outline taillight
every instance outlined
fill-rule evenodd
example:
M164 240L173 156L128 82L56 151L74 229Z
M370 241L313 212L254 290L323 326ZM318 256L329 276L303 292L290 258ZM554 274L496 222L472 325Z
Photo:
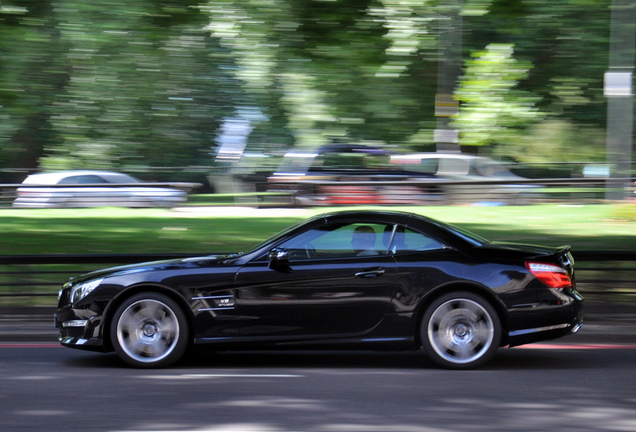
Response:
M538 279L549 287L552 288L566 288L572 286L572 281L569 274L567 273L565 269L559 266L552 264L536 262L526 262L526 266L531 273Z

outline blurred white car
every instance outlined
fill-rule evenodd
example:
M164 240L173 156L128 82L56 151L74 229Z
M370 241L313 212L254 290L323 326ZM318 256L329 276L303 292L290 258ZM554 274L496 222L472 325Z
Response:
M127 174L103 171L66 171L62 172L41 173L29 175L17 190L17 197L13 203L13 207L22 208L100 207L105 206L128 207L171 207L186 201L187 193L183 190L172 188L146 186L139 180Z
M397 154L391 156L391 164L399 164L412 170L435 175L456 180L521 180L523 178L513 173L501 162L486 157L457 153L413 153L409 154Z
M495 204L526 204L540 197L541 187L533 184L524 184L525 178L512 173L504 163L485 157L460 153L412 153L391 155L391 164L406 170L434 175L441 179L451 181L443 186L444 192L450 202L477 202Z

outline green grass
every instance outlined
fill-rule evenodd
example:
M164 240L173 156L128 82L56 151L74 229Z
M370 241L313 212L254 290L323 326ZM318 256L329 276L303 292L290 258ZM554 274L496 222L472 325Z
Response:
M527 207L521 206L475 208L471 207L451 209L445 208L433 208L426 212L429 215L464 227L492 240L508 241L552 245L572 244L574 250L636 250L636 219L629 216L628 212L618 212L625 206L599 205L540 205Z
M83 253L156 253L187 252L206 253L244 251L282 229L311 215L345 208L319 208L296 211L269 209L256 216L254 211L246 210L243 215L229 215L218 208L193 211L180 211L161 209L130 209L105 208L101 209L59 209L23 210L10 209L0 210L0 227L3 255ZM614 206L608 205L565 206L561 205L538 205L533 206L479 207L472 206L388 207L381 208L409 211L422 214L467 228L492 240L498 240L553 245L571 244L575 250L636 250L636 218L633 205Z

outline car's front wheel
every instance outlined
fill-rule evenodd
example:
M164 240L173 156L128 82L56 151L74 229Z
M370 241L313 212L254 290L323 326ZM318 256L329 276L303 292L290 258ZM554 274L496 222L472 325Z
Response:
M481 366L492 358L498 348L501 338L501 325L498 315L490 303L480 296L469 292L454 292L442 296L434 301L427 309L421 323L420 332L422 345L427 355L437 363L447 368L456 369L469 369Z
M182 357L188 345L188 328L185 315L179 306L171 298L158 293L148 292L134 295L122 303L115 313L110 328L111 341L116 352L125 362L135 367L150 368L164 367L174 363Z

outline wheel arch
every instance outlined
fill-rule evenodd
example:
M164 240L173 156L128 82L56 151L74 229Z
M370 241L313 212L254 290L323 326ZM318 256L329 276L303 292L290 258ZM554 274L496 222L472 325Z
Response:
M191 309L185 298L180 294L174 290L165 286L158 284L151 284L145 283L132 286L122 291L115 296L105 309L102 318L102 339L105 346L112 350L113 349L110 332L110 324L119 306L132 296L145 292L159 293L165 295L177 303L186 317L186 321L188 326L189 344L191 346L193 339L194 317Z
M508 341L509 323L507 310L505 306L489 288L471 282L464 281L460 282L456 282L444 285L429 292L422 298L419 304L414 322L415 332L415 342L421 346L422 340L420 330L420 324L429 306L440 297L453 292L469 292L484 298L496 311L502 327L502 333L500 346L504 346L508 345Z

